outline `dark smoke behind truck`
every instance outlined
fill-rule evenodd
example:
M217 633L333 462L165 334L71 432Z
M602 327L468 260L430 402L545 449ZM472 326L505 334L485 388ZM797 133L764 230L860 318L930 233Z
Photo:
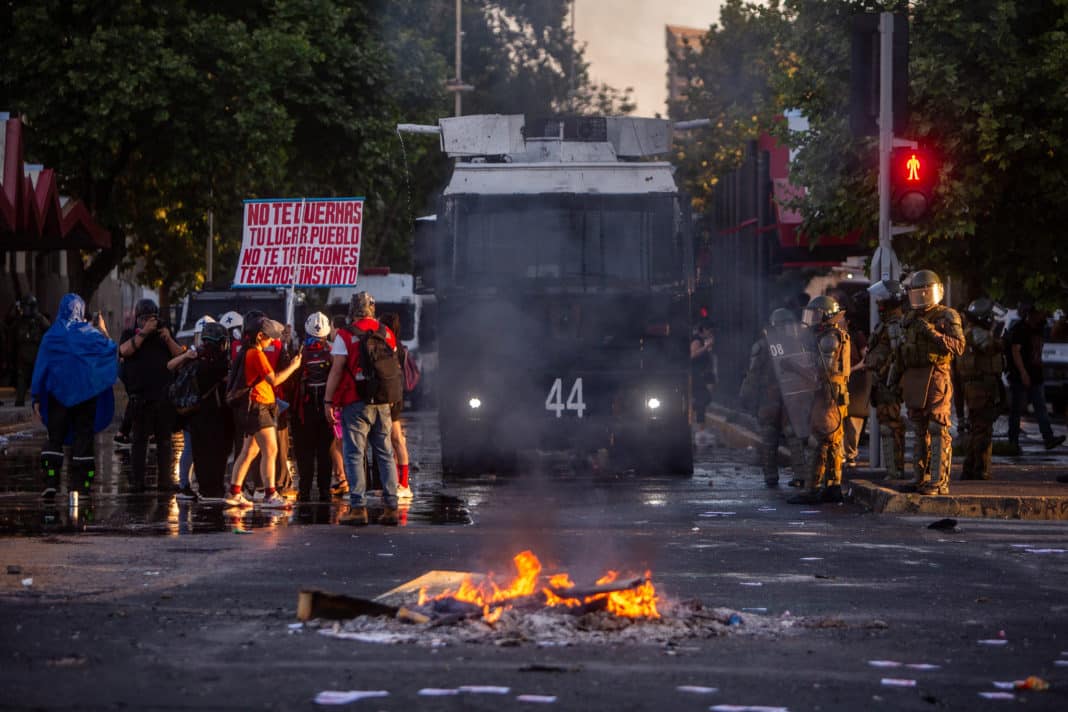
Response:
M416 238L418 286L437 294L439 351L438 398L443 468L447 475L512 470L520 452L570 450L582 455L606 450L614 468L692 475L689 354L692 251L688 217L668 163L637 160L669 149L670 129L667 121L625 118L583 118L526 122L519 116L474 116L440 121L443 149L458 158L435 220L424 223Z

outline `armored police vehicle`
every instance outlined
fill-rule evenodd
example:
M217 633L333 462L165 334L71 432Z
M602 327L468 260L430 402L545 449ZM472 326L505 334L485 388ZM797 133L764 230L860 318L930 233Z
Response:
M406 127L439 134L443 151L456 160L434 220L422 220L416 231L417 290L436 293L439 359L437 383L443 471L448 474L511 470L520 453L569 450L580 455L607 454L613 469L635 468L644 473L692 474L689 353L692 247L686 201L675 185L671 164L648 160L670 150L670 122L656 119L585 117L526 121L523 116L492 115L442 119L436 127Z

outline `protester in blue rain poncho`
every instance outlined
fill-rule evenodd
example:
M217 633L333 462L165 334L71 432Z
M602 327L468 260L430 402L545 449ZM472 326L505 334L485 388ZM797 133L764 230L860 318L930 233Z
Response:
M63 463L63 446L66 441L72 445L71 489L80 488L84 493L89 493L95 472L93 434L108 427L114 413L114 397L112 388L117 376L117 346L107 335L103 320L98 316L93 325L85 320L85 300L70 292L62 298L57 318L41 341L33 373L31 392L34 409L48 429L48 441L42 451L42 466L46 482L44 496L49 499L55 496Z

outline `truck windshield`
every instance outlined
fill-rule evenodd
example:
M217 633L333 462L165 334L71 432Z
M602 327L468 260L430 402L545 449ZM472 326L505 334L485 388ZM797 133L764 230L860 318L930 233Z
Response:
M675 195L665 194L595 196L564 194L500 196L457 195L450 198L447 207L453 230L453 257L455 285L471 287L508 285L533 281L565 285L606 285L635 286L676 284L685 278L682 238L675 221Z

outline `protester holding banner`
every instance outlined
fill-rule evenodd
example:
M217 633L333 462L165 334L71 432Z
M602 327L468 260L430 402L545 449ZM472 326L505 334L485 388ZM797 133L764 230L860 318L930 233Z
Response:
M287 509L292 506L275 491L275 473L278 448L275 421L278 409L274 388L284 383L301 364L301 354L297 354L283 370L275 373L264 353L264 348L283 337L283 327L278 322L265 317L250 319L246 314L244 329L250 342L239 355L239 365L231 372L237 379L237 383L230 383L228 398L231 402L237 401L237 391L243 385L247 390L248 403L244 407L244 437L242 449L235 463L231 482L230 495L225 501L230 506L248 508L254 503L242 493L242 486L250 466L257 455L262 455L260 462L260 474L265 487L264 507Z

